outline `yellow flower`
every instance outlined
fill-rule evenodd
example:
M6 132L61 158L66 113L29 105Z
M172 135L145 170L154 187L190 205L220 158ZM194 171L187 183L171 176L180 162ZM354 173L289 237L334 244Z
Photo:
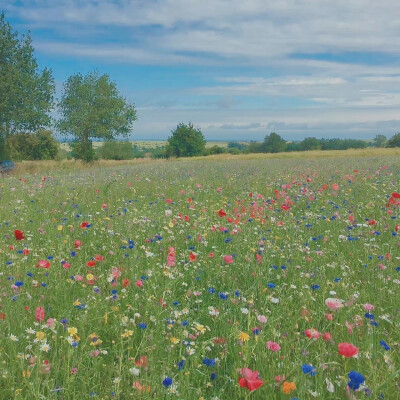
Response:
M197 324L196 325L196 329L202 333L205 333L206 329L204 326L205 325Z
M88 279L86 280L93 280L94 276L91 274L87 274L86 278Z
M38 340L42 340L46 338L46 334L44 332L40 331L39 330L36 334L36 339Z
M67 330L70 336L76 335L77 333L77 328L73 327L69 327Z
M241 332L239 336L239 338L240 340L245 342L249 341L250 337L247 333L243 332Z
M171 337L170 340L173 344L177 344L181 341L179 339L175 337Z

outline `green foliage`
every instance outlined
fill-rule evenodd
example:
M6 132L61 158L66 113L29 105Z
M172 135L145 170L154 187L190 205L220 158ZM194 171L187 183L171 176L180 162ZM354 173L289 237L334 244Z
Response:
M20 37L5 20L5 15L3 11L0 15L0 153L5 151L6 147L4 139L19 131L34 131L50 125L51 120L48 114L53 107L55 86L51 70L46 68L40 71L34 55L34 50L29 33Z
M6 150L10 158L17 161L26 160L46 160L55 159L59 149L59 143L53 136L51 131L47 130L39 130L37 133L31 133L21 132L8 136L5 140L5 144Z
M262 145L262 152L271 153L276 153L285 151L286 143L286 141L277 134L275 133L270 133L272 134L266 136Z
M75 159L81 160L88 163L98 159L97 155L94 150L92 144L91 140L85 141L81 141L77 139L70 143L71 151L71 156Z
M387 137L385 135L379 134L374 138L373 143L374 147L378 147L381 148L385 147L385 146L387 142Z
M313 150L317 150L321 149L321 145L319 140L317 138L313 137L307 137L309 138L305 138L299 145L300 145L300 150L302 151Z
M64 86L61 100L58 105L61 117L57 124L59 131L65 135L74 137L75 141L74 148L74 155L88 163L94 159L94 153L90 139L98 138L112 140L121 135L126 136L131 132L133 123L137 118L134 106L128 103L126 99L120 95L114 82L106 74L100 76L96 71L83 76L79 73L68 78Z
M222 154L226 152L226 151L227 150L222 147L215 145L211 147L206 149L205 151L205 155L209 155ZM235 148L234 150L237 150L238 153L237 154L241 152ZM229 150L231 150L230 148Z
M133 147L131 142L127 141L120 142L114 141L106 141L98 150L99 158L111 160L128 160L134 158Z
M387 142L386 147L392 148L396 147L400 147L400 133L397 133Z
M204 154L206 141L200 129L194 129L192 122L187 125L180 123L174 131L172 131L172 136L168 138L168 143L166 149L166 156L169 157L175 156L176 157L187 157L198 156Z
M322 139L320 140L321 146L321 150L343 150L361 148L366 148L367 146L367 142L362 140L350 139L341 139L335 138L333 139Z

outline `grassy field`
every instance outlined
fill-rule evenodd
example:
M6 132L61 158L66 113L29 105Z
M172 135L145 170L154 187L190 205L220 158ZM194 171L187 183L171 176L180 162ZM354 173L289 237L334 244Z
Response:
M163 148L167 145L167 141L131 141L132 145L136 146L140 149L150 149ZM224 141L208 141L206 144L206 149L213 146L217 146L225 148L228 146L228 142ZM70 151L71 149L69 143L61 143L60 146L62 150ZM93 142L93 148L98 148L102 146L104 142ZM245 142L239 142L242 143L247 143Z
M184 400L263 399L279 400L400 398L400 174L399 149L370 149L351 151L213 156L195 159L163 160L133 160L129 162L98 162L88 166L73 161L19 164L13 176L0 176L0 266L0 399L171 399Z

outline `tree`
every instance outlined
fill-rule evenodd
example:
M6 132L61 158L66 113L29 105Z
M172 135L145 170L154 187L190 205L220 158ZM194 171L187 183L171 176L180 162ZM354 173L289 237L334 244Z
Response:
M319 140L317 138L313 137L307 137L309 138L305 138L301 143L300 141L300 147L301 151L316 150L320 150L321 148L321 144Z
M8 150L8 156L15 160L44 160L55 159L58 153L60 147L58 141L53 136L51 131L47 130L39 130L38 132L34 133L19 132L15 134L8 136L5 141L6 146Z
M386 147L392 148L396 147L400 147L400 133L397 133L387 142Z
M272 134L266 136L263 143L262 144L262 150L263 152L272 153L276 153L285 151L286 143L286 141L277 134L275 133L270 133Z
M31 132L50 125L51 119L48 114L54 105L54 98L55 86L51 70L46 68L40 71L35 57L30 34L19 36L18 32L14 32L10 24L5 21L5 15L3 11L0 15L0 153L6 153L5 140L11 135L21 130ZM0 154L0 158L6 156L6 154Z
M105 74L100 76L96 70L84 77L79 73L68 78L64 86L62 96L58 106L61 117L57 124L58 129L61 133L74 138L73 149L76 158L89 162L95 159L91 139L100 138L108 140L116 139L120 135L126 137L132 129L132 124L137 118L134 106L128 103L126 99L120 95L114 82L110 81L109 76Z
M192 122L187 125L180 123L174 131L172 131L172 136L168 138L168 143L166 147L166 156L169 157L173 156L180 157L185 157L198 156L203 154L205 150L205 146L206 142L204 137L200 129L194 129Z
M387 141L387 137L385 135L379 134L373 139L373 143L374 147L385 147Z

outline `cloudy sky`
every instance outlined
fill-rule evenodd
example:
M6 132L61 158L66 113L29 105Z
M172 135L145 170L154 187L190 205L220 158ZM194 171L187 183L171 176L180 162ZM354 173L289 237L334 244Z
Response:
M392 135L400 130L400 0L108 0L0 0L0 10L6 11L6 18L20 34L30 29L39 65L52 68L59 94L66 78L77 72L87 73L95 69L108 74L116 82L121 93L136 106L139 118L132 134L133 139L166 139L179 122L191 122L202 130L207 140L261 140L273 130L288 140L299 140L305 137L373 138L377 134Z

